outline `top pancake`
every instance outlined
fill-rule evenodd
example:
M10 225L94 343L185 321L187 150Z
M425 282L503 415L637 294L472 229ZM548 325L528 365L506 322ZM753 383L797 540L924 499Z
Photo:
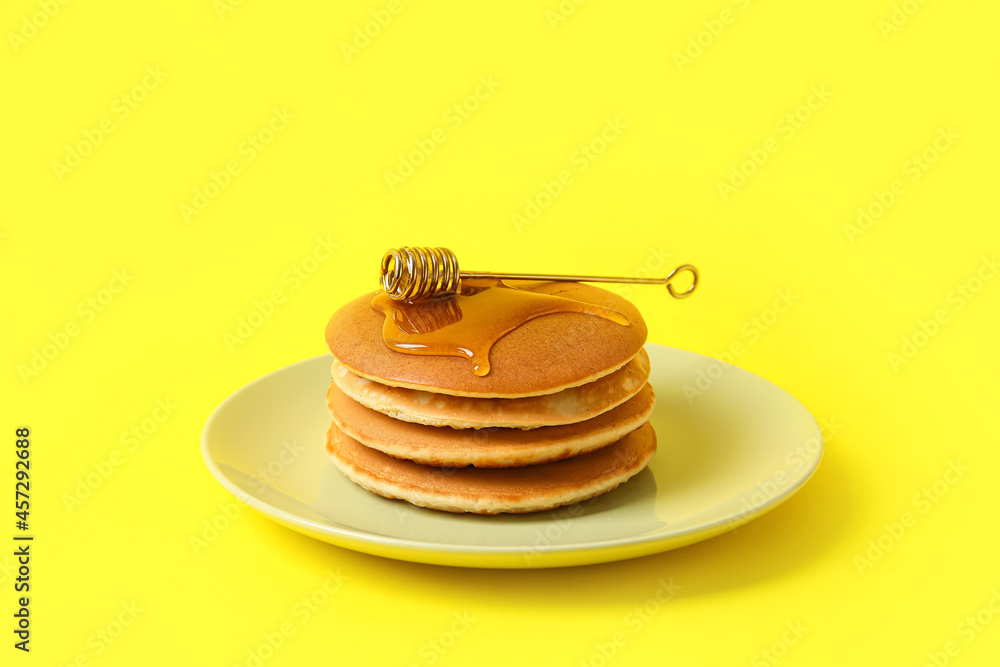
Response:
M627 317L631 324L624 326L597 316L578 313L554 313L530 320L499 339L490 352L491 371L485 376L476 376L468 359L449 356L425 356L401 353L390 349L382 340L383 315L370 306L373 293L368 293L341 307L330 320L326 330L326 340L333 355L354 373L383 384L461 396L513 398L548 394L587 383L615 371L636 355L646 340L647 330L639 311L628 301L608 291L589 285L570 282L549 282L532 285L532 291L566 297L616 310Z

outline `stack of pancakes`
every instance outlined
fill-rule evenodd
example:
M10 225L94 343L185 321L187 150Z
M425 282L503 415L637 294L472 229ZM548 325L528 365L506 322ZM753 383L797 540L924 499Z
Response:
M533 289L615 310L629 318L627 327L594 315L572 312L553 313L529 320L500 338L491 349L489 374L477 376L467 359L451 356L420 356L393 351L382 340L384 316L371 306L372 294L365 295L337 310L326 329L326 339L335 358L327 401L333 420L328 431L326 449L333 463L351 480L375 494L434 509L485 514L539 511L577 502L608 492L643 469L656 451L656 437L648 421L654 400L649 378L649 359L642 347L648 334L641 316L632 304L608 291L577 283L546 283Z

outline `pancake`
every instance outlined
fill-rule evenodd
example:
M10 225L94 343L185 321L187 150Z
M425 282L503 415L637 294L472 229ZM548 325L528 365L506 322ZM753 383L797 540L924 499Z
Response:
M565 389L555 394L516 398L487 398L463 397L390 386L355 375L335 359L332 369L333 382L347 395L364 406L400 420L433 426L449 426L455 428L505 427L526 429L575 423L590 419L623 403L640 391L649 377L649 357L641 348L639 353L621 369L588 384Z
M629 318L629 325L624 326L597 316L570 312L550 314L530 320L503 336L495 343L489 356L491 369L486 376L476 376L468 359L450 356L420 356L393 351L383 342L382 331L384 316L370 306L373 293L364 295L340 308L330 320L326 330L326 340L333 355L356 375L391 386L427 390L442 394L487 398L513 398L548 394L592 382L618 370L637 354L646 340L647 330L639 311L628 301L609 291L589 285L567 282L530 283L531 291L566 297L615 310Z
M331 382L327 397L327 405L338 428L346 435L366 446L393 456L432 466L494 468L533 465L562 459L598 449L618 440L647 421L654 404L653 389L647 384L632 398L615 408L585 422L559 426L547 426L529 430L509 428L456 429L445 426L429 426L401 421L360 405Z
M333 423L327 431L326 451L336 467L351 480L369 491L388 498L398 498L419 506L452 512L468 512L480 514L521 513L545 510L578 502L609 492L644 468L657 449L655 433L648 422L615 443L592 452L554 462L523 467L498 469L464 468L436 468L393 457L365 446L346 435Z

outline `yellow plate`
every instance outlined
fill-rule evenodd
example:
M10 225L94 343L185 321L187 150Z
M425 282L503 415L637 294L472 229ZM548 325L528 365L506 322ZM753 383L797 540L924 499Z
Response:
M318 539L353 550L410 561L468 567L515 568L558 567L621 560L676 548L718 535L763 514L787 499L812 476L822 457L821 428L806 408L784 390L752 373L691 352L648 344L657 403L651 420L658 435L658 451L648 468L616 490L594 500L536 514L487 516L447 514L375 496L350 482L329 462L324 450L324 434L330 420L324 401L333 357L326 355L302 361L259 378L225 399L206 421L202 436L202 455L213 476L237 499L281 524Z

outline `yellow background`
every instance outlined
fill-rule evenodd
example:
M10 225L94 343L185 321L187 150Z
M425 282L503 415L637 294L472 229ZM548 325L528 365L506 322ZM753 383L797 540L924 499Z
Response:
M996 427L1000 280L982 280L999 249L996 2L804 2L570 3L554 1L501 3L401 1L388 24L348 59L344 49L389 2L241 3L14 2L1 5L0 273L2 282L4 488L13 488L14 427L32 428L32 652L12 649L13 557L0 556L3 664L244 664L284 624L294 632L261 664L494 665L525 664L922 664L993 665L1000 651L997 554L998 440ZM335 307L373 286L377 262L387 247L445 244L471 269L640 275L646 265L697 263L704 281L694 298L678 303L652 287L630 291L650 325L650 340L715 356L741 342L737 364L778 383L833 426L820 471L795 498L737 531L672 552L613 564L541 571L462 570L391 561L316 542L244 509L200 551L191 545L233 500L210 477L199 454L199 432L212 409L233 390L270 371L325 351L322 329ZM393 191L384 176L438 128L446 139ZM285 299L248 339L234 345L225 337L277 288ZM185 219L181 207L232 161L239 170L198 215ZM512 221L564 169L574 180L527 226ZM777 150L724 200L718 185L770 139ZM903 192L858 236L846 228L898 179ZM628 126L582 171L577 150L599 136L609 118ZM71 324L80 328L34 377L19 371ZM498 84L457 127L445 114L476 91L481 76ZM276 110L294 116L251 161L244 141L267 128ZM114 456L111 474L70 510L64 497ZM68 173L56 164L101 126L112 130ZM300 602L322 587L330 571L346 579L324 604L304 615ZM682 587L675 597L636 623L635 609L653 600L662 580ZM797 298L765 331L757 325L781 290ZM13 545L12 491L4 491L2 540ZM156 427L132 450L121 438L143 424ZM337 250L315 266L306 261L326 237ZM98 638L120 617L131 622L110 645ZM178 406L160 423L150 421L158 400ZM795 112L806 118L790 136L780 121ZM287 273L307 263L316 269L297 285ZM913 181L914 155L935 158ZM956 287L981 288L959 308ZM901 364L904 339L922 344Z

